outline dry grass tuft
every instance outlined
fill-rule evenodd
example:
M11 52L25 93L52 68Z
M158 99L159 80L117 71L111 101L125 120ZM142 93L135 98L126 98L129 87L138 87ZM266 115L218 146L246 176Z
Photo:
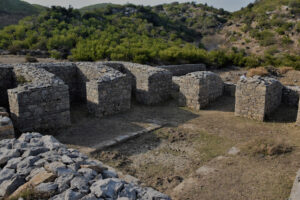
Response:
M290 71L295 70L291 67L288 67L284 66L286 67L281 67L279 68L279 72L281 75L285 74Z
M256 75L259 76L267 76L268 74L268 70L263 67L257 67L259 68L254 68L250 69L247 73L247 77L252 77Z
M256 138L258 139L254 139L244 144L243 144L241 148L244 153L255 156L257 155L270 156L274 156L289 153L293 151L293 146L292 146L288 143L279 139L271 138Z

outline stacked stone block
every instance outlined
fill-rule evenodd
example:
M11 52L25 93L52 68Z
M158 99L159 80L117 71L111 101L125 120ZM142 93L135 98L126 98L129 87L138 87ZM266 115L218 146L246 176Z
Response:
M202 72L196 72L190 73L177 79L174 79L174 84L177 84L179 88L178 100L179 106L186 106L191 108L197 110L204 108L214 101L219 97L223 95L223 91L224 87L222 79L216 74L208 71Z
M0 106L8 107L8 101L7 90L14 87L13 71L13 67L9 65L0 64Z
M169 71L174 75L172 76L181 76L185 75L189 73L200 71L206 71L206 65L204 64L184 64L182 65L175 65L159 66L159 68L165 69Z
M143 104L150 105L158 104L167 100L171 97L172 85L172 73L167 70L155 67L144 65L134 63L124 62L103 62L103 64L113 68L125 71L131 79L132 83L132 86L135 97L138 102ZM121 63L124 67L119 67Z
M68 86L59 78L43 69L25 65L18 65L14 67L15 79L20 82L17 88L8 90L8 94L11 116L15 126L18 130L24 132L24 131L41 130L64 127L70 124L70 107Z
M283 87L281 83L275 79L271 78L266 78L255 76L251 78L245 78L240 80L237 85L236 92L235 115L252 119L263 121L281 104L282 94L282 89Z
M92 113L99 117L110 115L129 110L131 106L131 84L130 79L127 75L120 72L112 68L106 66L99 63L77 63L77 66L80 72L81 86L81 94L86 96L88 110Z
M78 93L78 85L79 85L78 81L78 77L77 73L78 73L76 65L74 63L66 62L62 62L60 63L40 63L30 64L30 66L39 67L37 68L42 68L55 75L63 81L69 87L70 101L72 102L76 102L80 100L80 96Z

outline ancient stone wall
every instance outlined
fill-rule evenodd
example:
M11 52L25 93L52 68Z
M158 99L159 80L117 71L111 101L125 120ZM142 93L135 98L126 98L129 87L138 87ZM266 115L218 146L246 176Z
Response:
M224 87L222 79L216 74L211 72L206 71L204 72L196 72L190 73L184 76L179 77L179 79L175 79L175 84L177 84L179 88L179 93L178 102L180 106L186 106L198 110L206 107L210 103L217 99L219 97L223 95L223 91Z
M298 86L285 86L283 87L282 102L285 104L289 106L298 107L299 98L300 94L300 87Z
M13 67L9 65L6 65L0 64L0 106L3 106L8 108L8 102L7 89L13 88L14 86L13 69Z
M206 65L204 64L184 64L182 65L174 65L158 66L160 68L165 69L169 71L174 75L172 76L181 76L185 75L189 73L200 71L206 71Z
M248 78L242 79L238 82L236 90L236 94L235 115L238 116L245 117L261 121L265 120L266 116L270 115L276 108L280 105L282 96L282 89L283 87L280 82L275 79L271 78L264 78L256 76L252 78Z
M40 130L63 127L70 124L70 107L68 86L59 78L43 69L25 65L18 65L14 67L14 72L19 84L16 88L8 90L8 93L10 109L12 119L16 128L21 131L27 131Z
M60 63L40 63L30 64L30 65L35 67L42 68L55 75L67 84L69 88L70 100L71 102L75 102L79 100L80 96L78 95L79 85L78 81L77 68L75 64L74 63L66 62L62 62Z
M298 110L297 120L296 124L300 126L300 101L299 99Z
M120 64L121 64L125 67L121 70L125 71L131 78L133 90L136 100L142 104L151 105L163 102L167 100L171 97L172 85L172 75L169 71L155 67L144 65L134 63L124 62L102 62L106 65L116 69L120 69Z
M99 63L76 63L79 70L81 87L80 93L84 96L86 96L88 110L92 113L99 117L110 115L129 110L131 106L131 84L130 79L127 75L107 66L103 65Z

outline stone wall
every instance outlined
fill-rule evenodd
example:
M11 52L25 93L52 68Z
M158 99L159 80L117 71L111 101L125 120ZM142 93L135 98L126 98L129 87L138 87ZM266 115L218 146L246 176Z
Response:
M127 75L120 72L112 68L106 66L99 63L87 63L76 63L79 70L79 74L81 86L81 94L86 97L88 110L92 113L99 117L110 115L129 110L131 106L131 84L130 79Z
M80 100L80 96L78 94L78 89L79 85L78 81L77 68L75 64L74 63L66 62L62 62L60 63L40 63L30 64L30 65L35 67L42 68L55 75L67 84L69 88L70 100L71 102L75 102L79 100Z
M236 90L235 116L239 116L244 117L261 121L264 121L267 116L269 115L280 105L282 96L282 89L283 87L281 83L275 79L271 78L264 78L256 76L252 78L248 78L242 79L238 82Z
M16 88L8 90L8 94L11 116L15 126L20 131L28 131L49 129L62 127L70 124L70 107L68 86L59 78L43 69L25 65L18 65L14 67L14 71L16 78L19 82L19 84Z
M299 98L300 92L300 87L298 86L285 86L283 87L282 102L285 104L289 106L298 107Z
M7 89L10 89L14 87L13 69L13 67L9 65L6 65L0 64L0 106L3 106L8 108L8 102Z
M169 71L155 67L144 65L134 63L124 62L102 62L106 65L116 69L120 69L127 73L130 78L131 76L132 85L134 94L137 101L143 104L150 105L157 104L163 102L167 100L171 97L172 85L172 75ZM119 66L122 64L123 68Z
M219 97L223 95L223 91L224 87L222 79L216 74L212 72L204 71L206 72L196 72L190 73L184 76L179 77L178 79L174 79L174 84L178 85L179 89L178 102L180 106L186 106L198 110L206 107L210 103L217 99Z
M189 73L200 71L206 71L206 65L204 64L185 64L181 65L176 65L158 66L158 68L160 68L165 69L169 71L174 75L172 76L181 76L185 75Z

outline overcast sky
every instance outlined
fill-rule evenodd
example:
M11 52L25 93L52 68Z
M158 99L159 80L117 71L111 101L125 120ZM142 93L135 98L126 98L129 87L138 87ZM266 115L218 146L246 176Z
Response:
M71 5L75 8L80 8L84 6L100 3L108 3L122 4L131 3L141 5L139 4L148 5L156 5L164 3L170 3L176 1L176 0L24 0L30 3L40 4L41 5L48 6L55 5L59 5L69 7L67 6ZM253 0L196 0L197 3L206 3L213 6L217 8L223 8L226 10L231 11L235 11L239 9L248 5L250 3L255 1ZM177 0L179 2L188 2L185 0Z

